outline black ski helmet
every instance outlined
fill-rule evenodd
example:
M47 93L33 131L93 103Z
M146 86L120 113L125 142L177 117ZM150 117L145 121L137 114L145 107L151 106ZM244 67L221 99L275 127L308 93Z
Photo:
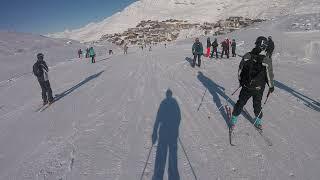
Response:
M37 56L38 61L39 60L43 60L44 56L42 53L38 53Z
M268 40L267 38L263 36L259 36L256 40L255 44L256 46L256 48L258 48L262 51L266 50L268 46Z

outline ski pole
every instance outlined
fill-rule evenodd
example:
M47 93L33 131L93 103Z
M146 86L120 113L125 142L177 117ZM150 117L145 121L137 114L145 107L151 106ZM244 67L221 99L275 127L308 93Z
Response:
M198 112L202 104L206 93L208 89L206 87L206 89L202 97L201 103L200 103L198 108L197 110Z
M205 61L203 59L203 63L204 69L206 69L205 66Z
M195 179L196 180L197 180L197 177L192 165L191 164L191 163L187 154L185 148L182 143L180 137L178 137L178 142L179 140L180 146L181 146L184 153L188 162L193 174L193 175Z
M243 56L244 55L235 54L238 56L242 58Z
M230 95L232 96L242 87L240 86ZM228 97L226 100L226 103L228 103L231 98L232 97ZM218 109L219 110L225 105L221 105Z
M241 87L240 85L231 95L233 96Z
M232 96L242 87L240 86L230 95ZM229 96L226 101L228 104L228 102L231 98ZM219 110L221 108L220 106Z
M142 173L141 176L140 180L142 180L143 176L144 176L145 170L146 169L151 153L154 145L153 143L149 151L149 152L145 165Z
M253 125L255 126L256 123L258 119L261 114L263 109L266 104L269 97L271 93L269 90L265 101L262 107L261 108L261 109L258 115L255 119L255 121Z

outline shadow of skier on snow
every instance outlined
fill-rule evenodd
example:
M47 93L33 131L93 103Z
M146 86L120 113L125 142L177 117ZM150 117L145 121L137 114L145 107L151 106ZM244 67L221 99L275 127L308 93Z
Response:
M152 180L163 180L163 178L167 157L167 153L169 157L168 162L168 180L179 180L180 178L178 170L178 166L177 153L178 147L179 127L181 119L181 114L180 109L178 103L175 98L172 97L172 92L169 88L166 93L166 98L162 101L158 110L156 119L153 130L152 139L153 144L158 140L157 150L156 155L155 163L154 172ZM159 133L159 138L157 137Z
M294 96L300 100L303 101L304 105L311 109L315 110L316 111L320 112L320 103L315 100L308 97L296 91L282 83L276 80L274 80L274 85L278 88L286 91Z
M97 61L96 62L96 63L108 60L112 57L108 57Z
M60 94L57 94L56 97L55 101L57 101L68 95L74 91L75 90L79 88L83 85L96 78L100 76L104 71L104 70L100 72L90 76L85 79L76 85L65 91Z
M228 118L225 108L221 101L219 96L221 96L225 101L229 100L228 101L234 108L235 102L225 94L224 89L225 91L225 88L219 85L214 82L209 78L205 76L202 72L199 71L197 77L200 82L206 87L212 96L213 98L214 103L215 103L217 108L220 108L219 111L224 119L228 127L231 127L231 123L229 119ZM241 114L242 114L244 118L246 118L249 122L253 124L255 120L253 118L248 111L244 108Z
M206 87L212 96L213 98L214 103L215 103L217 108L219 108L219 112L220 112L225 121L227 126L230 127L231 125L226 112L224 106L221 101L219 96L221 96L225 101L228 100L228 102L232 104L233 107L235 103L224 93L225 88L217 84L207 77L201 72L198 72L198 76L197 77L200 82Z
M193 67L193 59L189 57L186 57L185 60L189 62L190 66Z

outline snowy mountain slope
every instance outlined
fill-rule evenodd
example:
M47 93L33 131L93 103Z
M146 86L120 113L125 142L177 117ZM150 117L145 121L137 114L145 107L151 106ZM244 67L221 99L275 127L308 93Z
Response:
M177 148L177 155L172 151L172 162L177 161L180 178L185 180L202 179L256 179L267 180L306 179L315 180L319 178L320 154L319 130L320 108L320 87L315 77L319 77L320 58L317 47L320 40L318 32L309 32L291 29L292 21L302 18L307 20L311 16L283 17L282 18L228 35L237 39L239 46L237 51L239 55L251 49L255 38L260 35L273 35L276 45L274 64L276 90L271 96L264 110L264 120L265 134L273 141L273 146L269 147L244 116L240 116L234 138L235 148L229 145L225 111L219 108L230 97L233 104L238 98L229 94L238 86L237 78L238 58L211 60L205 58L202 67L193 69L186 60L191 56L192 40L185 40L170 44L166 49L162 46L154 47L152 52L129 49L128 56L118 55L107 59L99 55L97 64L90 64L85 61L71 61L52 69L50 73L52 87L55 94L60 94L61 98L45 111L41 113L34 112L41 102L40 90L34 77L26 76L6 86L0 86L0 179L24 179L57 179L98 180L103 179L118 180L139 179L143 175L142 179L150 180L155 171L154 164L169 163L164 155L156 161L156 152L164 149L158 142L177 132L180 139L172 145ZM156 143L152 148L151 139L157 116L163 116L168 119L169 127L177 128L163 128ZM177 101L181 115L180 123L172 115L178 112L172 112L176 107L171 98L166 98L167 89L172 89L172 97ZM252 116L253 112L250 101L245 107ZM161 102L168 111L164 114L159 109ZM166 167L164 178L168 180ZM203 95L203 102L197 112Z
M317 0L271 0L267 1L263 0L142 0L135 2L123 10L100 22L95 23L91 23L82 28L73 30L68 30L64 32L49 34L50 37L63 38L68 38L77 40L83 42L98 40L102 35L114 33L119 33L126 30L131 27L135 27L141 20L164 20L172 18L175 19L187 20L191 22L216 22L217 20L224 19L230 16L242 16L252 18L271 18L281 15L319 12L320 8L320 2Z
M36 59L36 54L40 52L45 53L45 58L50 64L52 67L58 63L76 59L78 49L80 48L84 49L89 46L72 40L66 39L55 39L33 34L10 32L0 32L0 86L2 82L12 78L18 77L26 73L30 73L32 69L32 66ZM108 48L113 48L115 51L115 47L109 43L105 43L103 47L95 47L96 51L99 55L103 55L107 53Z

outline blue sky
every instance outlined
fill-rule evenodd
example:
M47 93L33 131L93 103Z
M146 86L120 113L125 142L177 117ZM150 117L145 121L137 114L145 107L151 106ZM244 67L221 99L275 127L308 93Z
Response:
M7 30L21 32L27 32L43 34L55 32L63 31L67 28L72 29L81 27L91 22L96 22L102 20L107 17L110 16L116 12L121 10L136 0L1 0L0 11L0 30Z

